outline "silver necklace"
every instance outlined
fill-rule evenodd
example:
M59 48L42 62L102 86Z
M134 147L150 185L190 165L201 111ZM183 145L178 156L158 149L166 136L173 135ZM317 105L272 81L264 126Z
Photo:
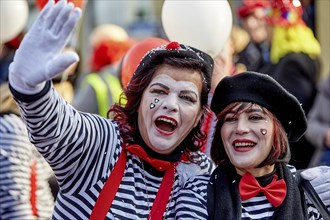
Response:
M148 191L148 187L147 185L145 173L146 171L144 167L144 163L142 159L140 159L140 160L142 167L143 171L142 169L142 174L145 186L145 190L147 201L148 211L149 215L148 216L148 220L151 220L150 213L151 212L150 207L149 198Z

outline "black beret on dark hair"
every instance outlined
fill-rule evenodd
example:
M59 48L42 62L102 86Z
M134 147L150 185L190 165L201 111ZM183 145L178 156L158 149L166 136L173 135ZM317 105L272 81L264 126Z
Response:
M269 75L253 72L244 72L236 75L223 78L217 86L215 90L211 104L211 108L214 113L219 114L228 105L235 102L248 102L255 103L266 108L275 115L282 125L287 133L288 139L290 141L298 141L301 136L303 135L307 128L307 123L305 114L298 100Z
M203 81L206 83L208 90L210 90L211 84L211 80L213 69L214 62L212 58L206 53L190 46L177 43L178 42L170 42L170 43L151 50L143 57L135 72L132 77L133 78L141 74L148 68L156 63L160 63L165 58L169 57L187 59L196 59L202 61L202 71L205 73Z

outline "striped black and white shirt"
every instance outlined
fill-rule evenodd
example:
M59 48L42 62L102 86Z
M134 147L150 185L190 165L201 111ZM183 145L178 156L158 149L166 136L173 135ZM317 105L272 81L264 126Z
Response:
M180 195L178 199L178 204L176 207L178 211L177 214L185 213L187 219L207 219L207 187L210 177L207 173L206 175L195 176L185 182L185 186L181 190ZM275 209L272 205L262 193L259 193L258 195L242 202L242 212L241 219L244 220L264 220L271 219L274 213ZM319 212L305 195L306 200L307 208L308 215L310 220L323 219ZM198 209L192 209L184 204L186 200L189 200L192 207L201 207ZM295 177L296 169L292 165L287 165L291 172ZM227 201L223 201L224 203Z
M21 96L13 92L20 107L21 114L26 122L31 142L35 144L38 150L46 159L51 166L56 176L60 186L60 191L57 198L53 215L53 219L88 219L90 215L101 190L114 167L122 150L122 142L117 124L113 121L96 115L77 111L60 97L56 91L47 87L43 92L33 98ZM163 178L143 169L141 161L138 157L127 152L127 159L125 172L113 202L107 214L107 219L147 219L157 192ZM195 154L196 162L188 164L180 162L176 168L175 178L172 190L164 215L164 219L184 219L185 213L180 213L180 217L176 211L176 205L180 190L186 180L194 175L212 172L214 167L211 161L205 154L199 152ZM190 205L190 198L187 197L186 205ZM192 205L191 209L198 208Z
M30 220L39 219L47 219L51 218L52 213L54 206L54 199L52 195L48 180L53 173L49 166L41 155L36 150L29 140L25 124L20 117L14 114L1 114L0 117L0 219L26 219ZM34 216L32 211L32 207L30 202L31 184L30 178L31 174L31 163L34 159L36 163L37 188L36 193L36 204L38 217Z

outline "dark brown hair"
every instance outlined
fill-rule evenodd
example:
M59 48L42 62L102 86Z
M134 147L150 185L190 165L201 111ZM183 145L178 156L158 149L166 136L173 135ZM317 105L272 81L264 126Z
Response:
M138 125L138 115L137 111L141 102L143 93L150 83L154 74L161 64L165 64L182 69L190 69L201 72L202 80L205 73L203 73L202 61L198 59L186 59L171 57L166 57L162 59L158 59L150 65L147 66L141 74L134 75L131 81L122 95L119 104L116 104L109 110L108 115L113 113L113 119L118 123L121 136L124 142L129 144L134 143L137 139L139 130ZM208 93L207 83L202 83L201 105L203 109L203 114L198 124L188 135L183 142L185 149L193 152L198 150L205 143L207 135L201 129L205 114L209 111L207 107ZM121 104L126 102L125 107Z
M260 106L264 113L272 118L274 131L273 132L273 145L270 153L265 160L258 165L258 168L268 165L271 165L277 162L288 162L291 156L290 150L286 133L283 127L278 119L269 111L265 107ZM211 157L214 162L218 165L224 165L230 163L230 161L225 151L221 135L221 129L224 122L225 115L232 110L237 107L234 114L238 115L247 110L253 107L254 103L239 102L235 102L230 104L221 112L217 116L218 120L214 134L214 137L211 148Z

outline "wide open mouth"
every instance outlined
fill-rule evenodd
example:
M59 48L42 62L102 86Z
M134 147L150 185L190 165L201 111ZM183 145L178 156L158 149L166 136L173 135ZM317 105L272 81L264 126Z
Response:
M161 130L168 132L170 132L174 131L177 127L177 122L175 120L165 117L158 117L155 122L156 127Z

